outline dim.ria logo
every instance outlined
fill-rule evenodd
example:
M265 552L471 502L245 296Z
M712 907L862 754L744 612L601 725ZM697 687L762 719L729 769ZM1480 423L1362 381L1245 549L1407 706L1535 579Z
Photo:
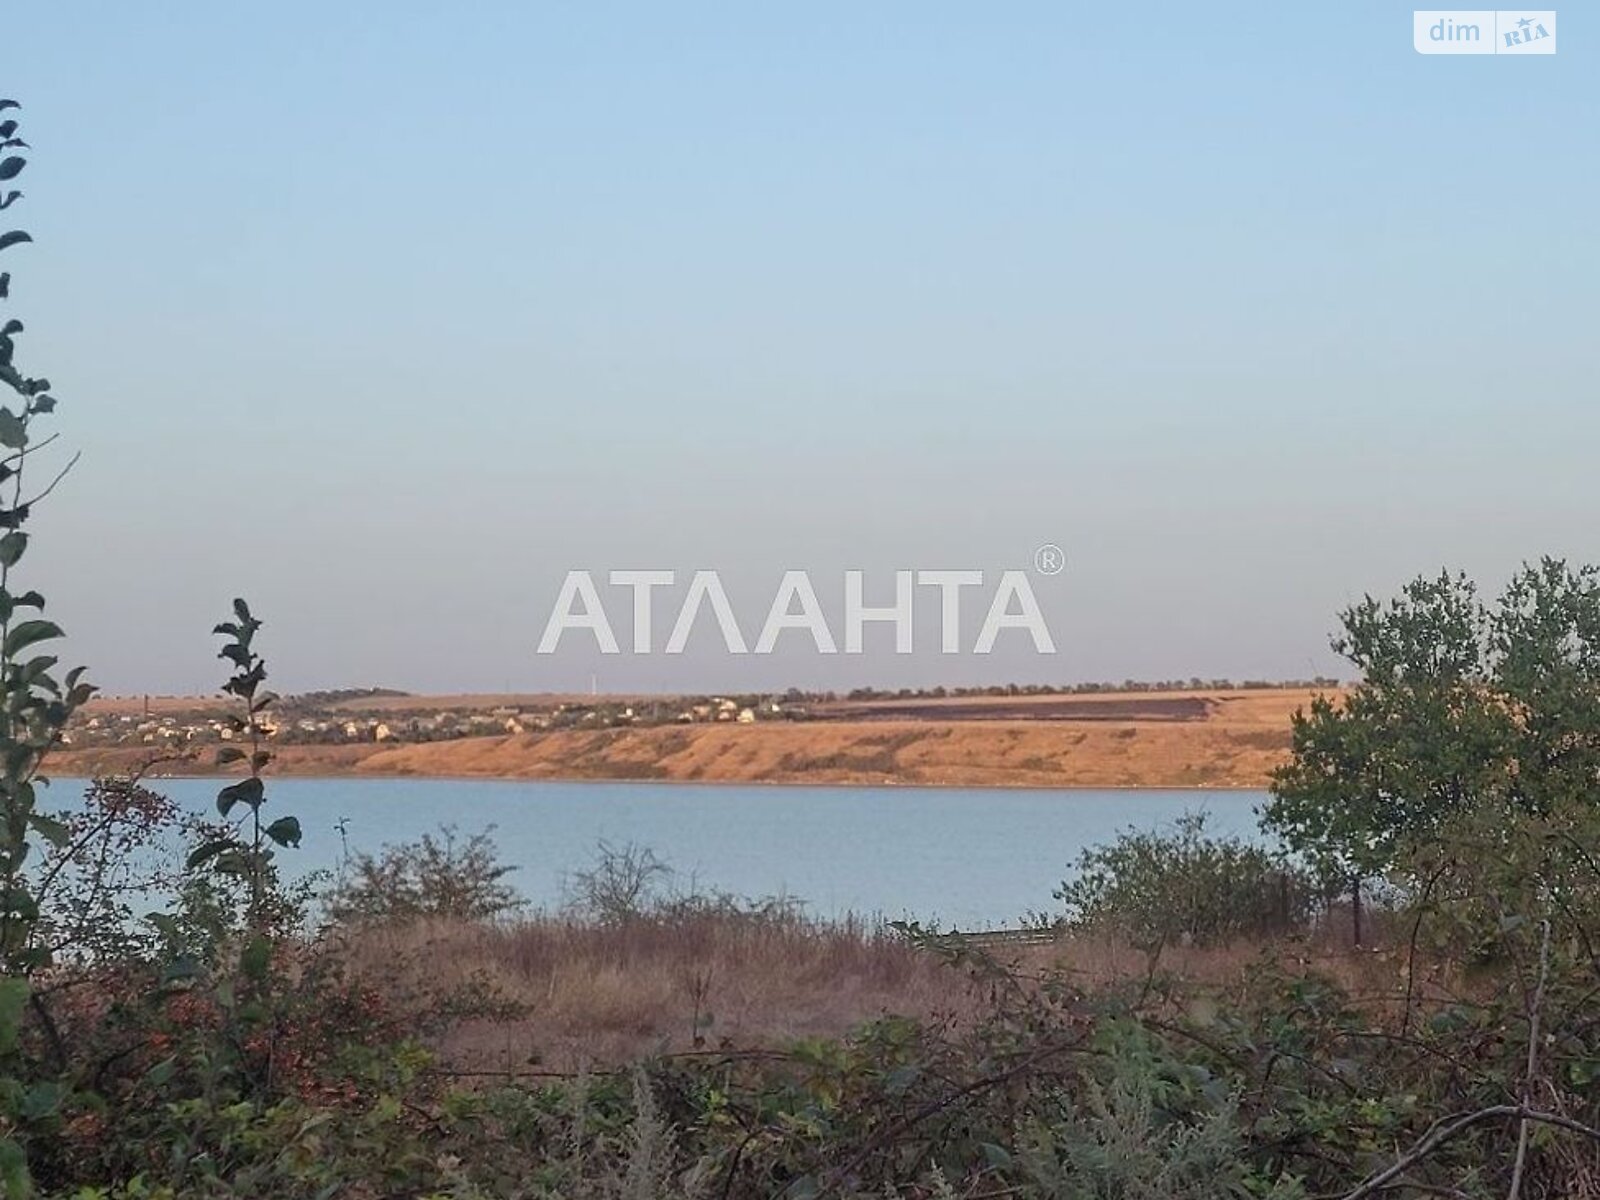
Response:
M901 570L894 572L894 604L869 607L864 600L864 573L844 571L843 653L861 654L867 624L892 625L896 654L914 653L913 610L918 596L938 606L941 653L962 653L960 635L963 592L972 591L987 602L985 616L971 647L972 654L989 654L1004 631L1027 633L1037 654L1054 654L1055 645L1026 573L1003 570L989 595L985 595L985 573L979 570ZM784 572L754 642L753 653L771 654L785 631L808 636L819 654L838 654L841 648L806 571ZM539 654L555 653L568 630L592 636L603 654L623 653L591 572L576 569L567 573L537 648ZM708 609L730 655L752 652L716 570L694 571L663 647L666 654L683 653L699 614ZM610 588L631 593L632 653L654 653L655 593L675 586L677 574L669 570L613 570L607 575Z

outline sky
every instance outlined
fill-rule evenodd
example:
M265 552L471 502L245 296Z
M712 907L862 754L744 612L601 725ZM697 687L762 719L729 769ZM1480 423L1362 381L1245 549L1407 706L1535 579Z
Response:
M225 676L209 629L242 594L268 622L260 641L280 691L369 685L433 691L720 690L1210 677L1291 678L1339 671L1327 642L1341 606L1449 565L1495 589L1521 561L1547 553L1600 562L1596 382L1600 356L1600 85L1594 8L1561 9L1555 56L1419 56L1410 11L1390 3L1190 5L417 3L8 4L0 47L0 93L17 98L32 157L8 217L36 240L5 252L24 368L53 380L62 448L83 458L36 513L26 575L71 635L65 653L111 694L213 691ZM844 572L863 571L868 603L888 603L897 569L984 571L963 610L962 653L942 655L932 593L917 594L915 652L895 654L891 629L870 626L863 655L819 655L803 632L785 633L773 655L729 655L707 617L680 656L659 652L694 570L716 570L751 644L787 570L805 570L842 646ZM610 570L674 570L656 601L657 652L608 656L570 629L552 656L534 652L568 571L590 570L625 646L632 600L605 582ZM1046 656L1018 629L973 655L977 625L1003 570L1025 570L1056 645ZM1060 575L1033 571L1042 544L1066 551Z

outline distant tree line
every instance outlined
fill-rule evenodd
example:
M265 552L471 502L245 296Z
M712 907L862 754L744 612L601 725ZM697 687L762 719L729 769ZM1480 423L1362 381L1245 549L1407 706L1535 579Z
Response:
M1083 682L1071 684L1003 684L949 687L884 689L865 687L851 690L845 698L852 701L887 699L936 699L948 697L1062 695L1136 692L1265 690L1280 689L1332 689L1340 686L1340 679L1316 675L1310 679L1272 680L1249 679L1238 681L1224 678L1208 679L1199 678L1144 681L1138 680ZM821 699L837 699L834 693L826 693Z
M303 710L336 706L347 702L374 699L403 698L412 694L402 690L378 687L353 687L310 691L293 695L283 701L279 708Z

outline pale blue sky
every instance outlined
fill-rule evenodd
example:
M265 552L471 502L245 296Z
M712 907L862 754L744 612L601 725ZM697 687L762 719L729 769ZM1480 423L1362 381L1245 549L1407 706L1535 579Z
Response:
M38 243L6 254L29 367L56 382L64 441L85 450L79 469L40 511L31 568L97 679L113 692L214 687L210 626L240 591L269 619L265 644L283 688L375 684L435 689L662 688L1299 675L1335 666L1325 642L1339 605L1449 563L1495 584L1522 558L1549 552L1600 562L1600 487L1595 483L1600 95L1592 9L1562 9L1556 57L1419 57L1411 47L1411 9L1389 3L1194 5L943 4L11 4L6 13L0 91L18 98L34 153L14 215ZM717 568L756 626L784 568L808 568L821 589L858 567L890 586L894 567L1025 567L1041 541L1067 547L1069 571L1036 587L1061 653L1038 659L1020 636L988 658L888 654L887 630L865 657L726 657L709 636L680 658L532 652L568 568Z

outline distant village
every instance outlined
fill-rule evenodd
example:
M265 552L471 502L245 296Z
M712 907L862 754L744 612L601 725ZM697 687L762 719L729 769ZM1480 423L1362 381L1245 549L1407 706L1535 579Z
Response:
M324 693L283 699L258 718L265 733L279 744L415 743L571 729L724 722L749 725L761 720L797 720L808 716L808 705L801 699L750 696L687 698L626 702L597 698L592 702L564 702L547 706L507 705L453 710L421 705L408 709L399 695L391 693ZM63 743L74 747L135 746L182 748L235 741L241 738L225 707L214 702L190 711L158 712L147 702L141 712L82 712L64 736ZM384 700L383 705L362 706L361 697Z

